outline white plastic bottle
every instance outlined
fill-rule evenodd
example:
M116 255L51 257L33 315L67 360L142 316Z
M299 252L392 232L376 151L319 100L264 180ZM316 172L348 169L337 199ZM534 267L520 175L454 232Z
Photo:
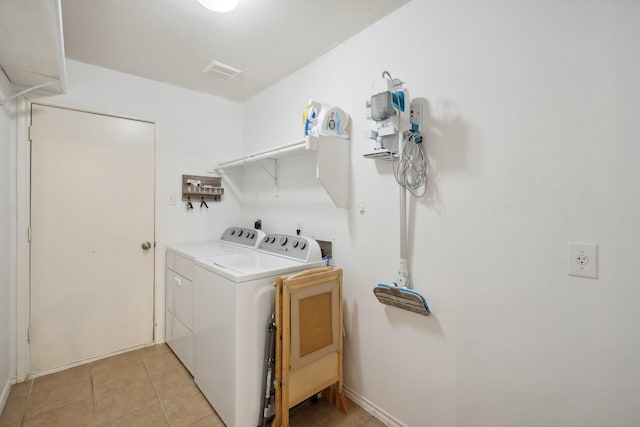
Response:
M347 127L349 123L349 116L340 107L325 108L321 111L319 119L320 127L320 135L333 136L345 139L349 138L347 131Z
M317 135L317 129L314 128L317 126L319 116L321 112L323 105L310 99L307 104L308 111L305 126L305 135Z

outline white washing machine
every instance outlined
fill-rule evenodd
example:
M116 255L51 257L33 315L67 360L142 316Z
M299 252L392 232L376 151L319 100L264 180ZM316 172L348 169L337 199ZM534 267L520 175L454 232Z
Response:
M281 234L269 234L263 238L256 251L215 256L197 259L195 269L194 294L196 323L195 328L195 367L194 380L227 427L256 427L260 416L261 390L266 325L274 309L275 291L273 284L277 277L304 270L324 266L319 245L315 240L301 236Z
M193 374L194 344L193 288L194 264L197 257L228 254L255 250L265 234L261 231L242 227L231 227L224 232L219 240L213 241L177 244L168 246L166 257L166 287L165 340L187 369Z

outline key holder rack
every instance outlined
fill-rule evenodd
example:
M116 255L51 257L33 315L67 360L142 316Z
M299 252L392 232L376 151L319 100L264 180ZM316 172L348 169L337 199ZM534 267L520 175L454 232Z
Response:
M194 204L204 203L206 207L206 201L220 201L221 197L224 193L224 190L221 186L221 178L219 177L188 175L182 175L182 201Z

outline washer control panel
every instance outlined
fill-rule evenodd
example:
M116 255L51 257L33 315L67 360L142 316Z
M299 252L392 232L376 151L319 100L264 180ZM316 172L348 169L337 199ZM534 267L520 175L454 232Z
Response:
M314 239L303 236L276 233L265 235L258 245L258 249L282 255L306 262L311 262L318 261L322 259L321 253L319 245Z
M220 240L253 247L256 247L266 234L263 231L250 228L238 227L231 227L225 230Z

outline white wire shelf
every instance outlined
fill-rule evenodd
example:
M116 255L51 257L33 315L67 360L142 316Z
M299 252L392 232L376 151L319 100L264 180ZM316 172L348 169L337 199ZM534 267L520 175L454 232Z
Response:
M216 170L221 170L241 166L261 160L266 159L280 159L291 153L300 152L312 149L310 141L303 139L303 140L254 153L235 159L219 163L216 167Z
M349 140L328 136L309 136L304 139L219 163L215 168L217 172L224 172L228 169L242 167L257 162L271 177L278 186L278 160L299 155L307 154L316 156L316 177L330 196L337 207L348 208L350 201L350 184L349 180L350 154L350 147ZM264 165L267 160L270 165Z

